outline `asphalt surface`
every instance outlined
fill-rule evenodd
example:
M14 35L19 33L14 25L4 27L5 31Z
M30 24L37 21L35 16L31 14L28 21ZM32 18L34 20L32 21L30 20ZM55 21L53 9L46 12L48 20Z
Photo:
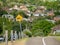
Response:
M52 37L33 37L29 39L26 43L26 45L60 45L60 42L55 39Z
M43 45L42 40L42 38L40 37L32 37L34 38L30 38L26 43L26 45Z
M46 45L60 45L60 42L57 40L51 37L47 37L46 39L45 37L45 41Z

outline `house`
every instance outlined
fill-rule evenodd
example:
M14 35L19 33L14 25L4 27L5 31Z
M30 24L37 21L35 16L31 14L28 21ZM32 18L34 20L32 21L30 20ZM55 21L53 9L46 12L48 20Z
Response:
M13 6L13 7L8 10L14 10L12 9L19 10L20 10L18 6L16 5Z
M28 10L29 11L24 11L24 12L27 16L31 16L31 12Z
M40 14L40 12L38 10L34 12L33 15L34 16L39 16Z
M60 33L60 25L58 25L54 27L52 29L53 34Z
M4 6L6 7L2 7L2 9L8 12L9 8L10 7Z
M54 18L55 21L60 21L60 16L57 16L55 17Z
M14 16L9 14L6 14L2 15L2 18L4 18L4 17L9 19L10 22L10 20L14 21Z
M34 16L40 16L38 15L42 16L45 16L44 11L45 13L46 8L43 6L38 6L36 10L35 8L35 11L33 13Z
M47 12L47 16L54 16L54 11L51 9L50 8Z
M44 13L46 9L46 7L44 6L38 6L37 9L40 10L40 13Z
M28 10L27 6L23 5L20 5L19 9L20 7L20 10L27 11L28 11Z
M26 5L20 5L19 9L20 7L20 10L24 11L24 12L27 16L31 16L31 13L28 9Z
M33 12L33 16L45 16L45 14L40 12L39 10L35 10L37 11Z

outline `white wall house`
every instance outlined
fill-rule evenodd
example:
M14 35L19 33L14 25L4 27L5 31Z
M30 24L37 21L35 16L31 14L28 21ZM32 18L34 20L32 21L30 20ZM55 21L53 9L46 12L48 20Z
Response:
M58 25L52 28L53 34L60 33L60 25Z

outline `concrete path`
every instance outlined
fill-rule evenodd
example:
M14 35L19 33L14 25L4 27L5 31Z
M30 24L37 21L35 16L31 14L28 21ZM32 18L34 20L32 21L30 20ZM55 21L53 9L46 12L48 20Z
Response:
M34 38L30 38L26 43L26 45L60 45L60 42L56 40L52 37L32 37Z

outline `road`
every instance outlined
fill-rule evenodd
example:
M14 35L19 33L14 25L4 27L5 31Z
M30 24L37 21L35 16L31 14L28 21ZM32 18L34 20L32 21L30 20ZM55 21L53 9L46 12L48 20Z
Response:
M60 42L55 39L52 37L33 37L29 39L26 43L26 45L60 45Z

